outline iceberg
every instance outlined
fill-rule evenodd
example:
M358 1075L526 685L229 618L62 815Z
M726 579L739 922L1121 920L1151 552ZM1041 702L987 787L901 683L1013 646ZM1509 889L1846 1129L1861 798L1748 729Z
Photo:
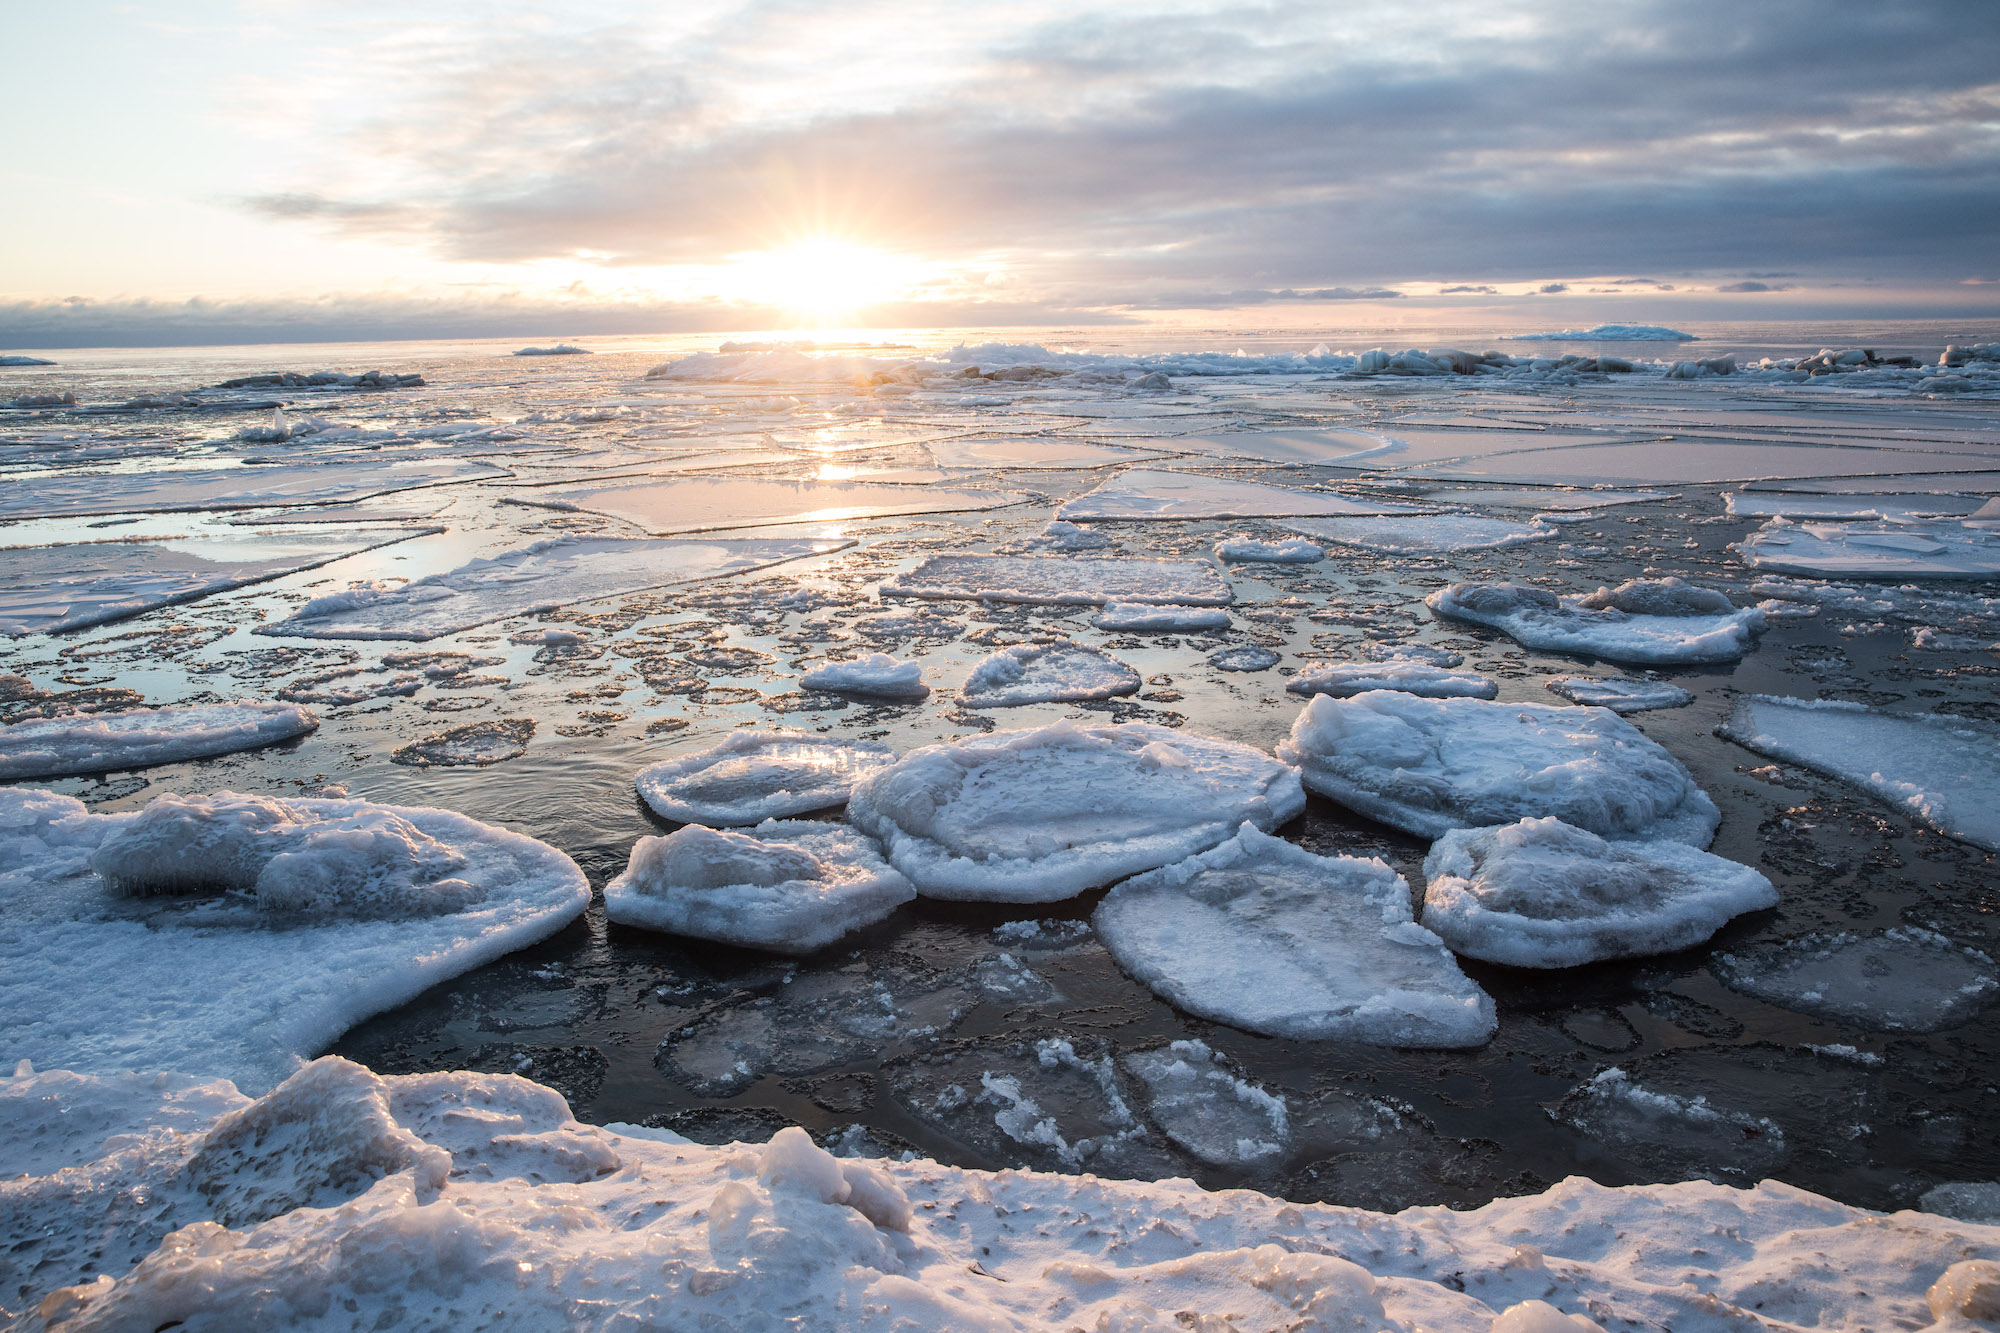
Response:
M1438 617L1490 626L1535 650L1588 655L1611 661L1644 664L1696 664L1737 661L1755 646L1755 636L1766 628L1766 613L1755 607L1737 608L1725 594L1671 578L1637 579L1581 597L1561 598L1542 589L1512 584L1455 583L1426 596L1425 603Z
M1101 700L1136 693L1142 684L1138 671L1099 649L1064 639L1048 644L1023 644L999 650L976 664L960 691L963 704L973 708L1009 707L1040 703Z
M0 781L79 775L180 763L278 744L308 734L320 725L313 711L293 703L244 702L169 706L27 719L0 726Z
M857 783L895 762L891 748L871 741L825 737L779 728L733 732L714 747L644 768L634 779L641 798L663 819L692 824L739 826L841 806Z
M1195 473L1133 468L1119 473L1093 490L1063 504L1056 512L1064 520L1170 521L1337 515L1357 516L1424 512L1419 506L1387 501L1359 499L1328 492L1234 480Z
M1392 690L1428 698L1471 698L1489 700L1498 696L1498 683L1486 677L1447 669L1421 660L1390 658L1373 662L1328 664L1307 668L1291 678L1285 688L1290 692L1303 695L1327 695L1344 698L1375 690Z
M0 355L0 367L23 367L56 365L56 362L18 354Z
M1072 556L1007 556L950 554L930 556L913 570L883 581L879 589L884 597L979 600L1052 605L1102 605L1113 602L1199 606L1225 606L1234 598L1231 590L1214 566L1204 561Z

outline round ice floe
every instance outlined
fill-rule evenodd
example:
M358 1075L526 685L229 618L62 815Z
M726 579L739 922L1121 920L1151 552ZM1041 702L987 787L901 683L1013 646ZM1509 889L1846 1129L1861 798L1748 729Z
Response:
M1325 552L1320 546L1302 538L1273 543L1245 538L1232 538L1217 544L1214 549L1216 556L1224 561L1274 563L1312 563L1324 558Z
M1720 821L1719 810L1677 759L1609 710L1453 699L1429 700L1394 691L1375 691L1344 700L1318 695L1302 710L1289 739L1278 746L1279 758L1299 765L1306 786L1361 813L1422 836L1436 838L1455 828L1473 828L1548 815L1613 840L1669 839L1705 848Z
M1224 649L1209 656L1208 661L1213 668L1223 671L1248 673L1267 670L1281 662L1281 655L1269 648L1253 644Z
M1815 935L1712 958L1711 970L1733 989L1781 1007L1882 1031L1932 1032L1961 1023L2000 996L2000 981L1992 958L1930 931L1900 926L1870 937L1851 933Z
M1125 1055L1120 1063L1146 1087L1149 1115L1175 1143L1207 1164L1228 1166L1252 1166L1283 1154L1291 1142L1288 1109L1284 1097L1236 1076L1205 1043L1197 1040L1176 1041L1164 1048Z
M636 776L637 791L653 811L668 820L715 825L748 825L771 819L843 805L853 784L895 760L891 748L874 742L821 737L784 729L735 732L710 749L650 766Z
M1668 682L1620 678L1569 677L1548 681L1547 689L1580 705L1608 708L1620 714L1657 709L1682 707L1694 700L1694 694Z
M1404 1047L1459 1047L1483 1044L1497 1026L1493 1002L1459 967L1440 939L1411 919L1408 884L1381 860L1319 856L1247 827L1214 849L1115 886L1095 911L1093 926L1122 968L1167 1000L1196 1015L1268 1035L1313 1039L1337 1038Z
M894 700L920 700L928 695L929 687L922 682L920 664L914 661L900 661L886 653L873 653L854 660L829 663L807 673L800 682L807 689Z
M1427 859L1423 923L1457 953L1486 961L1523 967L1560 968L1608 959L1672 952L1706 940L1734 915L1775 906L1778 896L1766 877L1749 868L1676 842L1614 843L1548 816L1490 828L1452 830L1435 842Z
M1287 682L1287 691L1304 695L1323 694L1344 698L1374 690L1393 690L1428 698L1464 697L1491 700L1498 694L1498 684L1485 676L1448 670L1422 661L1393 659L1379 662L1330 664L1303 671Z
M1437 616L1490 626L1536 650L1585 654L1612 661L1640 663L1706 663L1738 660L1754 647L1755 637L1767 627L1764 612L1754 607L1737 609L1724 594L1671 578L1637 579L1578 598L1559 598L1545 590L1506 583L1457 583L1429 594L1425 603Z
M882 860L874 843L851 828L831 823L770 820L747 832L720 831L692 824L666 837L642 837L632 850L626 871L605 887L606 915L612 922L801 956L824 947L851 931L881 920L916 895L908 880Z
M1106 604L1093 620L1093 625L1100 629L1133 632L1186 632L1226 628L1231 624L1229 614L1223 608L1178 606L1115 602Z
M1081 728L1065 721L1035 730L996 734L919 749L856 787L848 806L851 822L884 842L892 862L927 896L963 900L1051 902L1188 856L1226 840L1245 820L1270 830L1296 815L1305 805L1296 772L1255 749L1217 739L1140 723Z
M31 719L0 726L0 781L103 772L176 763L275 744L313 731L319 724L316 714L298 705L242 701L226 704L177 706Z
M1022 644L997 651L974 666L960 693L965 705L977 708L1018 706L1037 703L1103 700L1137 692L1142 682L1137 670L1099 649L1065 640L1045 645Z

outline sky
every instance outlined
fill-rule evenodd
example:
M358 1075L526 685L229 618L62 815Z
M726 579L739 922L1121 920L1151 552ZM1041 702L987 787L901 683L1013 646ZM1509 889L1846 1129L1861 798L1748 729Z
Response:
M1013 0L1006 4L397 0L190 0L160 5L1 0L0 348L877 326L979 327L1165 323L1364 327L1432 320L1563 328L1596 322L2000 314L2000 3L1753 3L1156 4Z

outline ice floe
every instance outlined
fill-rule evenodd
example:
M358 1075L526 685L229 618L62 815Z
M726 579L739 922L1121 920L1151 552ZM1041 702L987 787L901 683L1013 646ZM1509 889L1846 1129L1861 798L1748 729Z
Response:
M602 537L560 537L472 561L453 570L404 584L373 583L316 597L287 619L256 628L259 634L312 638L425 640L497 620L693 580L728 576L841 549L852 543L837 538L659 539Z
M307 734L320 725L314 712L295 704L240 701L235 703L183 705L27 719L0 726L0 782L94 773L180 763L277 744Z
M1418 507L1401 503L1347 497L1335 493L1254 483L1187 472L1127 469L1060 507L1057 515L1066 520L1166 521L1336 515L1378 515L1422 512Z
M1586 514L1590 511L1616 506L1671 498L1670 493L1659 491L1566 490L1547 488L1525 489L1453 490L1433 493L1429 498L1458 505L1546 510L1558 513L1576 512Z
M1324 464L1350 466L1404 449L1402 440L1374 431L1354 429L1327 430L1266 430L1184 435L1139 441L1152 447L1205 456L1210 459L1290 466Z
M1736 545L1744 563L1755 569L1786 573L1842 577L1991 579L2000 576L2000 534L1984 525L1962 521L1819 523L1775 518Z
M1111 465L1150 461L1160 456L1154 452L1070 439L1039 438L965 438L931 441L924 446L940 467L958 469L1070 470L1099 468Z
M701 477L525 493L516 497L520 503L603 515L631 522L650 534L661 534L803 522L828 523L851 519L994 509L1026 502L1030 497L1018 492L846 481L815 481L733 476Z
M1292 1137L1285 1098L1234 1074L1207 1044L1197 1040L1180 1040L1162 1048L1128 1054L1119 1063L1146 1088L1148 1115L1173 1142L1202 1161L1214 1165L1251 1166L1284 1153Z
M1710 968L1729 987L1788 1009L1883 1031L1929 1032L1960 1024L2000 995L2000 980L1991 957L1927 930L1898 926L1876 935L1841 933L1810 936L1714 957Z
M1946 714L1899 716L1847 701L1822 701L1755 695L1742 700L1719 734L1761 754L1796 763L1866 791L1912 819L1947 835L1989 850L2000 850L2000 747L2000 728L1990 722Z
M1766 624L1765 612L1755 607L1737 608L1725 594L1671 578L1636 579L1580 597L1559 598L1546 590L1513 584L1456 583L1427 595L1424 604L1441 617L1495 627L1530 649L1592 655L1610 661L1646 664L1689 664L1735 661L1750 651Z
M1310 563L1323 559L1325 554L1324 549L1309 541L1298 539L1273 543L1246 538L1234 538L1218 543L1214 548L1215 555L1223 561L1277 563Z
M1277 756L1300 767L1304 785L1354 810L1421 836L1437 838L1456 828L1473 828L1550 815L1613 840L1671 840L1705 848L1719 823L1719 810L1678 760L1609 710L1454 699L1423 699L1396 691L1375 691L1344 700L1320 694L1305 705Z
M923 682L921 664L915 661L900 661L886 653L874 653L855 659L828 663L807 672L800 681L805 689L893 700L919 700L929 695L929 687Z
M1645 1086L1623 1069L1612 1066L1574 1090L1550 1109L1553 1118L1583 1135L1601 1149L1632 1162L1651 1174L1679 1176L1686 1172L1689 1159L1700 1162L1699 1175L1744 1180L1761 1180L1785 1160L1789 1147L1782 1126L1765 1115L1711 1103L1705 1095L1689 1096Z
M999 650L976 664L960 691L963 704L975 708L1007 707L1041 703L1101 700L1136 693L1142 684L1140 674L1129 665L1094 647L1062 639L1049 644L1024 644Z
M685 823L738 826L844 805L855 784L893 763L895 755L889 747L875 742L821 736L773 728L733 732L714 747L646 767L635 778L640 797L662 818Z
M1405 1047L1480 1046L1497 1024L1492 999L1463 974L1439 938L1413 921L1408 884L1381 860L1318 856L1248 826L1220 846L1114 886L1093 914L1093 928L1123 968L1170 1002L1196 1015L1259 1033L1305 1039L1342 1039Z
M768 820L743 833L691 824L665 837L642 837L631 850L626 870L605 887L605 915L616 923L786 954L805 955L825 947L850 932L879 921L916 895L908 880L884 862L872 841L847 826L814 821Z
M1305 668L1287 682L1287 691L1303 695L1321 694L1344 698L1375 690L1392 690L1429 698L1471 698L1489 700L1498 696L1498 684L1489 678L1472 673L1455 671L1420 660L1391 658L1365 663L1335 663Z
M101 515L127 513L247 509L302 504L347 503L403 490L508 476L506 470L478 462L453 460L416 462L362 461L321 464L281 464L172 471L69 473L10 478L8 487L0 495L0 518Z
M1616 713L1627 713L1685 706L1695 699L1692 693L1669 682L1625 678L1566 677L1549 681L1546 688L1578 705L1607 708Z
M1280 653L1261 645L1249 644L1223 649L1211 654L1207 660L1209 665L1220 671L1233 672L1256 672L1271 669L1282 660Z
M1212 564L1198 561L1112 557L949 555L930 556L915 568L881 583L881 594L887 596L1065 605L1102 605L1114 602L1224 607L1234 598L1229 586Z
M1563 968L1604 960L1673 952L1707 940L1733 916L1775 906L1779 897L1768 879L1753 869L1676 842L1611 842L1549 816L1493 827L1450 830L1434 843L1426 861L1422 922L1458 954L1518 967Z
M391 752L391 762L412 767L484 767L518 757L524 753L537 727L532 717L481 720L421 737Z
M1461 515L1441 515L1392 518L1350 518L1317 520L1295 520L1288 525L1309 536L1344 545L1390 554L1431 554L1503 548L1556 538L1560 530L1539 522L1525 525L1500 519Z
M1785 517L1789 519L1886 520L1901 522L1931 518L1974 515L1986 501L1984 496L1860 494L1819 495L1759 492L1724 494L1725 512L1732 517Z
M1229 613L1218 607L1183 607L1140 603L1108 602L1091 622L1095 627L1109 631L1169 633L1194 632L1227 628L1231 623Z
M6 976L3 1056L88 1071L175 1070L227 1077L252 1090L267 1089L362 1018L403 1003L432 985L543 938L584 911L590 896L583 875L567 857L539 842L449 812L351 801L240 796L161 796L139 812L98 816L74 799L29 789L0 788L0 964Z
M1051 902L1183 858L1223 842L1245 821L1272 830L1305 806L1296 771L1247 746L1145 723L1079 727L1064 721L1031 731L1001 733L918 749L857 787L849 801L849 820L886 844L890 860L928 897L1011 902Z

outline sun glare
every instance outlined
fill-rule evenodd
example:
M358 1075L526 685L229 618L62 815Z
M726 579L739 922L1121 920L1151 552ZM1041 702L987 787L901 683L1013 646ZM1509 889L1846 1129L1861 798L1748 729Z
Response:
M780 249L735 255L720 276L721 294L731 299L776 307L787 311L796 323L816 328L834 328L850 323L859 311L901 297L916 275L915 264L881 251L831 239L793 244Z

